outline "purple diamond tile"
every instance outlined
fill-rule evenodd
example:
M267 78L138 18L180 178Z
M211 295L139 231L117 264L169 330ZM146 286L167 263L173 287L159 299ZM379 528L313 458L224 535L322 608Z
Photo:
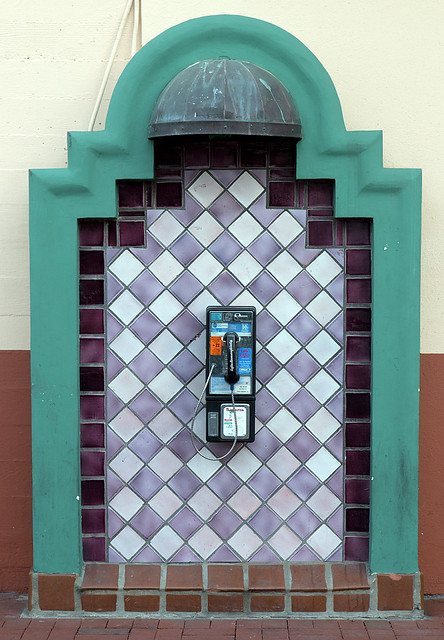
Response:
M313 493L316 488L319 488L320 484L319 480L309 471L305 468L301 468L287 483L287 486L300 498L305 501Z
M320 444L303 426L287 443L287 448L300 460L304 462L313 455L316 450L320 448Z
M265 424L277 411L281 406L267 390L264 388L256 395L256 413L259 419Z
M121 556L111 547L110 547L108 551L108 562L113 563L123 563L127 561ZM85 561L89 561L93 560L100 561L98 558L89 557L85 557L85 548L84 550L84 559Z
M109 468L107 471L107 492L108 502L124 485L121 479L116 476Z
M321 521L306 505L302 505L292 517L287 522L288 525L301 539L305 539L309 537L321 523Z
M130 325L130 329L145 343L148 343L164 328L162 324L149 310L145 310L137 320Z
M186 310L178 316L174 321L169 324L169 329L182 343L186 345L198 335L201 333L204 327L200 321L195 318L188 310Z
M338 460L343 461L343 434L342 429L329 440L325 444L326 447Z
M304 422L316 412L320 405L305 389L301 389L287 404L287 408L302 422Z
M288 249L289 253L298 261L301 266L307 266L321 253L322 249L307 249L305 246L305 233L302 233L293 244L290 245Z
M281 482L268 468L264 466L249 480L249 487L253 489L264 501L277 489Z
M263 539L267 538L275 532L278 527L282 524L282 520L277 516L264 504L248 522L249 526Z
M338 421L342 423L343 419L344 406L343 397L343 393L341 390L336 396L325 405L328 410L336 417Z
M159 450L163 445L145 426L129 444L129 448L141 458L146 464Z
M131 403L130 408L144 423L148 423L162 407L161 403L146 389Z
M201 558L195 553L191 550L192 549L185 544L170 560L170 562L177 563L192 563L201 562Z
M169 250L177 259L182 265L187 266L203 251L203 247L197 241L187 230L169 247Z
M107 283L106 287L107 295L107 303L111 302L123 289L123 286L116 280L112 274L108 272L107 275Z
M129 368L139 377L141 381L147 384L164 368L163 363L147 349L144 349L130 364Z
M232 496L239 487L241 483L235 475L224 466L220 471L209 480L207 484L220 499L225 501Z
M342 500L343 496L343 468L342 466L327 480L326 485L338 498Z
M146 267L150 264L162 253L164 249L162 245L152 236L148 229L147 242L147 248L137 249L133 249L132 251L143 263ZM154 220L150 220L151 224Z
M169 481L168 486L185 501L192 495L201 484L201 482L190 470L184 467Z
M203 209L201 205L185 191L185 205L184 209L171 209L170 213L175 216L178 221L179 221L185 226L189 225L193 221L202 213Z
M243 521L231 511L225 504L207 523L221 538L225 540L229 538Z
M261 350L258 355L256 361L256 375L262 384L267 383L280 367L280 366L265 350Z
M264 310L257 316L257 337L262 344L266 343L274 337L282 328L282 327L268 311Z
M158 563L164 561L151 547L147 546L139 552L132 560L132 562L147 563Z
M342 384L343 379L344 375L343 363L344 359L344 355L342 351L327 365L326 370L334 377L335 377L338 382Z
M323 328L304 310L298 314L287 326L288 331L302 344L306 344Z
M342 504L336 511L326 522L326 523L342 540L343 532L343 509Z
M252 169L251 168L250 173L256 177L263 186L266 186L267 178L267 171L264 169Z
M168 367L170 369L186 384L201 370L203 366L201 362L191 354L188 350L184 350L175 358L170 363Z
M197 402L197 399L185 388L175 399L169 406L170 410L181 420L185 423L188 423L191 419L194 413Z
M229 192L224 192L211 206L209 209L213 215L223 226L227 227L243 212L243 208L233 197Z
M286 286L287 290L302 306L306 306L321 290L321 288L318 284L306 271L302 271Z
M250 213L264 226L267 226L283 211L278 209L270 209L267 207L266 194L264 193L249 208Z
M195 454L196 452L192 444L190 431L186 428L185 428L180 431L178 435L169 442L168 447L171 450L184 462L188 462ZM201 447L200 443L196 440L196 446L199 450Z
M149 500L163 485L163 482L150 470L145 466L131 481L129 484L130 488L137 492L145 501Z
M106 251L106 263L109 265L121 252L122 254L122 249L110 248L109 247Z
M264 270L249 286L249 289L258 300L265 306L281 289L281 288L277 281Z
M310 549L304 544L290 559L291 561L298 562L319 562L320 558Z
M108 344L112 342L112 340L124 329L124 325L119 322L109 311L107 317L106 332Z
M281 442L272 434L268 428L264 427L257 434L254 442L249 444L248 448L260 459L264 461L268 460L277 450L281 446Z
M148 271L144 271L131 285L131 290L145 305L149 305L157 295L161 293L163 289L163 285Z
M124 365L108 348L107 353L107 381L110 382L124 367Z
M190 538L193 534L203 523L186 505L182 510L177 513L169 522L170 526L185 540Z
M342 545L340 545L338 549L330 555L327 559L328 562L341 562L343 558L343 554Z
M281 562L281 560L271 549L264 545L250 558L250 562L265 563L270 563Z
M240 254L243 248L239 242L227 231L225 231L210 245L209 250L225 267Z
M293 209L289 208L288 211L303 227L306 227L307 221L307 213L305 209Z
M367 537L349 536L351 537L345 537L345 561L367 561L369 556L369 538Z
M163 520L151 509L145 505L130 522L130 525L146 539L150 538L163 524Z
M108 388L107 397L107 413L108 421L115 417L118 412L122 409L124 405L122 401L113 393Z
M344 277L342 273L332 281L326 288L330 295L335 299L337 303L341 306L343 305L344 297Z
M265 266L282 250L281 245L266 231L249 245L248 249L249 253L253 255L259 263Z
M304 350L302 350L290 360L286 367L291 374L303 385L314 373L320 369L319 364Z
M108 523L108 527L107 531L110 538L114 536L123 526L124 524L123 520L119 517L110 509L108 509L107 519Z
M119 438L116 433L109 428L107 430L107 457L109 461L119 450L123 448L124 442Z
M344 334L343 315L342 311L326 328L329 333L342 345L344 342Z
M223 544L208 560L210 562L218 562L222 563L229 562L238 562L242 560Z
M208 288L215 297L224 305L228 305L240 292L243 288L233 276L229 272L225 271L218 277Z
M190 170L186 170L184 173L184 183L186 188L195 180L200 171L199 169L194 169Z
M213 169L209 173L219 182L225 187L227 187L239 176L241 172L237 169L219 169L215 170Z
M189 303L195 296L203 290L203 286L192 274L186 271L169 287L169 291L174 294L176 298L185 305Z

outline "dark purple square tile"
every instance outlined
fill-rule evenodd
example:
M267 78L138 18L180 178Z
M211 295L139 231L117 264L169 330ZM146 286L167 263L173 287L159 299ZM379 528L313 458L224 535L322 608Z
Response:
M370 447L370 423L366 422L358 422L356 423L347 423L346 426L345 443L347 448L354 447Z
M186 505L182 510L177 513L169 522L170 526L185 540L190 538L203 523Z
M258 300L265 306L281 289L281 287L276 280L265 271L264 271L249 285L249 289Z
M246 168L253 167L266 167L266 149L265 142L261 140L249 142L248 140L241 145L241 166Z
M249 526L263 539L267 538L275 532L278 527L282 524L282 520L277 516L264 504L248 522Z
M249 450L253 452L257 457L263 461L268 460L277 450L281 446L281 442L270 432L268 428L264 427L257 434L254 442L248 445Z
M287 167L283 168L271 168L269 171L269 178L272 180L279 180L285 178L289 178L294 180L294 167Z
M197 240L186 230L169 248L169 250L177 259L182 265L187 266L203 251L203 248Z
M104 252L101 250L92 250L86 251L80 250L79 255L79 271L80 275L104 275Z
M146 384L150 382L164 367L163 363L147 349L144 349L130 364L129 368L140 378L140 380Z
M287 442L287 448L300 460L304 462L310 458L320 447L320 443L303 427Z
M208 562L215 562L226 563L239 562L240 558L231 551L226 545L222 545L213 555L208 558Z
M249 208L250 213L265 227L269 225L277 216L281 214L281 210L277 209L272 209L268 208L266 197L266 195L264 192Z
M287 408L302 422L305 422L319 409L320 405L305 389L301 389L287 404Z
M80 428L80 448L102 448L105 446L104 423L81 423Z
M348 278L346 282L346 303L370 303L372 298L371 278L356 278L354 279Z
M224 466L220 471L211 478L207 483L214 493L222 500L226 500L234 494L241 484L237 477Z
M117 247L117 221L115 220L109 220L106 226L107 232L107 246L110 247Z
M191 496L202 483L190 470L184 467L168 482L169 487L185 501Z
M163 524L163 520L149 507L145 505L130 522L131 526L142 535L145 539L149 539Z
M99 363L104 363L104 338L80 338L80 364Z
M104 420L105 416L104 395L89 395L87 396L80 396L80 416L81 420Z
M249 487L253 489L264 501L277 489L281 482L268 468L264 466L255 474L249 479Z
M346 341L346 360L352 362L369 362L371 357L371 338L366 336L347 336Z
M182 207L183 194L182 191L182 182L171 182L156 182L156 208Z
M225 231L210 245L209 250L220 262L226 266L240 254L243 248L240 244L228 231Z
M344 277L341 272L326 288L326 289L330 295L331 295L340 306L342 306L344 301Z
M296 162L296 146L294 142L286 142L282 140L278 140L280 141L269 143L269 163L270 167L294 167Z
M171 440L168 445L168 448L174 452L183 462L187 462L194 456L196 452L191 440L191 436L190 432L186 427L180 431L178 435ZM196 442L197 449L200 449L201 447L200 443Z
M194 413L197 402L197 398L186 389L184 389L169 405L170 410L181 420L185 423L188 423L191 419Z
M370 450L355 450L346 450L346 474L350 476L365 475L370 475Z
M311 249L305 247L305 233L302 233L288 248L289 253L298 261L301 266L306 266L312 262L321 252L321 249Z
M203 290L203 285L192 275L187 270L169 287L169 291L174 294L177 299L185 305L189 303L195 296Z
M369 557L369 537L359 537L345 536L345 560L348 561L360 562L361 561L366 562Z
M287 522L288 526L302 539L307 539L318 527L321 523L321 521L306 505L302 505L292 517Z
M371 364L364 365L356 364L346 364L345 379L345 384L348 389L371 389Z
M344 243L344 225L343 220L336 219L336 245L342 247Z
M297 550L297 552L289 559L293 562L308 562L312 563L315 562L319 562L320 557L313 552L310 548L305 545Z
M91 279L92 280L81 279L79 283L79 304L82 305L96 306L104 304L104 283L103 279L99 280Z
M225 140L220 142L214 141L212 147L213 156L212 159L212 165L216 168L234 168L238 166L238 145L236 141L229 141Z
M163 285L148 271L144 271L131 285L131 290L145 305L149 305L163 290Z
M287 329L300 343L304 345L308 343L322 328L304 309L287 325ZM302 350L300 354L305 353Z
M365 308L353 307L346 309L346 322L345 326L347 331L354 332L371 332L371 308Z
M93 536L95 537L85 537L82 539L83 551L83 560L86 562L105 562L106 558L105 549L105 537Z
M119 411L123 408L124 404L115 394L108 389L106 398L107 404L107 415L108 421L115 417Z
M326 485L342 502L343 496L343 467L341 466L337 471L333 473L326 483Z
M119 230L119 240L120 246L125 246L138 247L145 246L146 237L145 232L145 221L136 221L126 222L120 221L118 226Z
M314 490L320 486L319 480L309 471L305 468L301 468L287 483L287 486L300 498L305 501L314 491Z
M143 207L144 205L143 194L144 196L143 187L144 185L142 181L122 181L118 183L118 195L119 207Z
M146 389L129 405L131 409L144 423L148 423L162 407L161 403Z
M164 328L163 324L147 309L130 325L130 329L146 344L152 341L157 334Z
M346 510L345 527L347 532L364 533L368 533L369 529L369 508L348 508Z
M203 366L199 360L187 350L183 350L177 357L172 360L168 366L168 368L172 371L186 384L200 371L202 370Z
M256 376L262 384L267 383L280 367L280 366L265 350L261 350L258 355L256 361Z
M346 249L346 275L371 275L371 251L366 249Z
M80 451L81 473L82 476L104 476L105 453L100 451Z
M104 370L103 366L86 366L88 367L80 366L79 376L80 392L97 391L104 391Z
M141 458L144 462L148 462L160 449L163 445L145 426L129 444L129 448Z
M80 309L79 314L80 328L79 326L80 334L104 334L104 313L102 309Z
M210 160L210 146L209 142L195 142L193 143L188 143L185 148L185 157L184 162L186 168L191 168L195 167L202 168L208 168Z
M211 206L209 210L212 214L223 226L227 227L243 212L243 208L233 197L229 192L224 192Z
M145 501L149 500L163 485L163 482L150 470L145 466L131 481L129 484L130 488L137 492Z
M345 478L345 500L347 504L369 504L370 500L370 482L368 479L350 478Z
M264 310L257 316L256 323L257 337L262 344L266 343L274 337L282 328L282 327L268 311Z
M112 274L108 272L107 275L107 285L106 289L107 303L110 303L117 295L123 291L123 287L116 279Z
M365 420L370 418L370 413L371 409L370 402L370 393L349 392L351 393L346 393L345 411L347 419L354 419Z
M308 218L315 218L324 217L322 218L329 217L333 217L333 208L320 208L316 209L309 209L308 212Z
M272 552L270 548L264 545L250 558L250 562L263 563L280 563L281 559L273 552Z
M356 219L354 220L347 220L346 225L346 242L348 246L369 246L371 243L371 221L364 219Z
M133 209L131 210L121 209L118 214L120 219L123 218L143 218L145 215L145 210L143 209Z
M281 406L267 390L264 388L256 395L256 413L259 419L265 424L277 411Z
M169 324L169 328L172 333L185 345L191 342L197 335L201 333L204 327L200 321L195 318L188 310L186 310L178 316L174 321Z
M82 505L103 505L105 498L105 485L104 480L82 480L81 485L81 489Z
M333 204L333 197L334 181L323 181L309 180L307 182L308 192L307 196L308 198L307 202L309 207L331 207Z
M294 208L296 204L296 186L294 181L278 181L280 182L269 181L268 190L268 199L270 207L278 207L283 208L287 207Z
M228 508L228 507L224 505L207 523L223 540L227 540L239 526L243 521Z
M343 381L344 369L343 361L344 363L344 355L342 351L326 366L326 369L341 385Z
M287 286L287 290L302 306L306 306L321 290L321 288L309 274L305 271L301 271L296 278L291 281Z
M78 224L79 238L79 246L103 246L104 242L104 221L88 220L80 220Z
M228 272L224 270L212 283L208 288L215 297L224 305L228 305L240 292L243 288L235 278Z
M307 245L313 247L332 247L334 244L334 230L333 221L317 220L309 220L307 227L307 239L308 237Z
M253 255L259 263L264 266L268 264L282 249L281 245L266 231L249 245L248 249L249 253Z

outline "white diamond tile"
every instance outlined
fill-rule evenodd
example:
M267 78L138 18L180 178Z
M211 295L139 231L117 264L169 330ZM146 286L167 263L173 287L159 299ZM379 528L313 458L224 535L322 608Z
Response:
M223 228L215 218L206 211L200 216L189 226L188 230L204 247L208 247L222 232Z
M188 541L189 545L205 560L216 551L216 550L222 543L221 539L211 528L205 525L195 533Z
M163 369L149 384L149 389L153 392L165 403L171 399L183 386L183 383L176 378L168 369Z
M322 404L326 402L333 394L337 392L340 386L325 370L320 370L306 385L306 389Z
M337 547L341 541L339 537L327 526L323 523L307 540L308 543L321 558L322 560L326 560Z
M284 524L268 541L269 546L280 555L282 559L286 560L293 555L302 542L299 537Z
M294 356L300 349L301 346L285 329L280 332L268 343L267 348L283 365Z
M205 383L206 376L205 375L205 371L200 371L187 385L187 389L193 393L197 397L199 397L202 391L203 387Z
M130 520L143 505L143 501L128 487L124 487L110 502L110 506L125 520Z
M322 520L324 520L332 514L341 503L341 501L323 484L308 501L307 499L307 504L312 510Z
M267 306L267 310L275 316L281 324L285 325L301 310L301 306L299 304L288 292L284 290L279 293Z
M285 408L283 406L275 415L272 419L268 421L267 426L274 435L279 438L282 442L286 442L290 438L298 431L302 424Z
M247 559L262 545L262 541L248 525L244 524L235 534L228 539L228 543L243 560Z
M151 460L148 464L148 467L158 475L162 480L167 481L182 467L182 461L174 454L168 448L164 447Z
M261 311L263 307L260 303L249 291L245 289L242 293L233 300L231 304L234 306L251 306L255 307L257 315Z
M200 489L188 500L188 504L203 520L207 520L220 506L223 502L205 485Z
M275 397L283 404L293 396L299 389L301 385L284 369L281 369L267 385L267 389L272 392Z
M170 292L166 290L150 305L150 310L160 319L162 323L167 324L181 311L183 310L183 306L179 302Z
M210 291L205 290L196 298L188 305L188 309L204 324L206 323L206 306L217 306L220 304L215 297L211 295ZM191 350L190 346L188 347Z
M153 548L167 561L183 544L183 541L170 526L167 525L163 527L151 538L150 543Z
M243 172L239 178L230 186L228 190L243 206L247 207L261 194L264 189L262 185L247 172Z
M110 468L125 482L127 482L144 466L142 461L130 450L126 447L124 447L109 464Z
M217 461L216 459L212 460L207 460L198 454L197 454L188 461L188 466L202 482L205 482L216 473L221 466L221 462ZM203 454L210 458L214 458L213 454L206 448ZM196 433L195 429L196 425L194 425L193 431Z
M248 212L244 212L241 216L236 219L228 228L232 235L236 239L244 246L248 246L263 230L261 226Z
M207 250L198 256L189 266L188 269L202 284L207 285L223 270L223 267Z
M145 540L129 526L125 526L111 542L112 545L121 556L126 560L130 560L141 548L145 544Z
M302 502L289 488L284 486L275 493L268 501L268 506L272 508L281 518L286 519L300 506Z
M201 363L205 363L206 354L205 343L205 337L204 332L199 336L195 338L187 347L187 348ZM195 378L189 383L188 388L191 390L198 396L200 395L200 390L197 394L193 389L193 385ZM206 306L203 308L206 309ZM202 389L202 387L199 388Z
M150 429L162 442L166 443L178 433L182 429L183 425L168 409L163 409L150 423Z
M301 466L301 463L287 448L283 447L273 455L271 459L267 461L267 464L280 479L284 481L291 475Z
M206 410L201 409L197 415L195 419L193 427L193 431L194 435L198 437L202 442L206 442ZM191 432L191 421L187 425ZM196 446L198 445L198 441L195 441Z
M342 270L341 266L325 251L324 251L308 265L306 269L315 280L323 287L324 287L336 277Z
M306 422L306 427L319 441L323 443L338 430L341 425L339 421L324 407L322 407Z
M125 324L129 324L144 308L137 298L129 291L125 289L109 307L113 314Z
M128 403L138 392L140 392L144 385L132 372L127 369L123 369L109 384L109 387L124 403Z
M125 328L110 345L111 349L127 364L139 353L143 350L144 344L127 328Z
M150 266L151 271L164 286L168 286L179 274L183 269L183 267L177 259L168 251L164 251Z
M182 349L182 345L166 328L155 340L150 343L149 348L163 363L167 363Z
M302 269L299 263L286 251L285 251L280 254L267 266L267 270L275 277L282 286L286 286L289 282L295 278Z
M252 476L254 472L260 469L261 463L255 455L251 451L246 448L242 448L228 461L227 466L238 475L241 480L245 481Z
M109 269L123 284L128 285L145 269L144 265L127 249L120 254L112 263L109 267Z
M323 330L315 336L315 338L306 346L306 350L319 362L323 365L339 351L340 347L336 341L332 339L330 335L325 331Z
M184 227L178 222L176 218L166 211L150 225L149 230L160 242L166 246L173 242L176 237L183 231Z
M209 206L222 192L224 188L207 172L203 172L188 188L188 192L205 208Z
M305 464L309 470L310 470L323 482L335 471L341 466L339 461L322 446Z
M245 486L241 486L239 490L228 500L228 504L243 520L250 516L259 508L262 503L256 495L252 493L252 491Z
M182 502L168 487L164 486L154 497L149 500L148 505L165 520L169 518L182 504Z
M243 251L234 261L229 264L229 269L238 280L245 286L255 277L257 276L262 269L262 267L254 257L247 251Z
M115 433L125 442L127 442L131 439L144 427L144 423L130 410L128 408L124 408L109 424Z
M272 224L268 228L269 230L283 246L287 246L297 238L303 230L303 228L299 223L288 211L284 211L279 217L274 220Z
M322 291L308 304L306 308L309 312L320 324L324 326L335 316L341 311L341 307L337 304L329 294L324 291Z

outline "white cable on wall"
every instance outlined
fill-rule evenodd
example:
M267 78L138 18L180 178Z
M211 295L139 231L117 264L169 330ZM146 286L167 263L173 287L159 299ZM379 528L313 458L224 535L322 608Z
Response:
M134 0L133 26L132 40L131 51L131 57L135 55L139 47L138 38L140 19L140 0Z

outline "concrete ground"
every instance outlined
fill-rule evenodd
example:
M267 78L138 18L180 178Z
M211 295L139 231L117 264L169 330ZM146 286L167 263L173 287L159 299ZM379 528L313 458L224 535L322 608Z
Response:
M181 620L163 620L140 618L131 619L79 618L30 619L20 617L27 605L27 596L14 594L0 594L0 640L401 640L444 639L444 599L427 599L425 605L425 618L420 620L307 620L266 619L212 620L195 619Z

